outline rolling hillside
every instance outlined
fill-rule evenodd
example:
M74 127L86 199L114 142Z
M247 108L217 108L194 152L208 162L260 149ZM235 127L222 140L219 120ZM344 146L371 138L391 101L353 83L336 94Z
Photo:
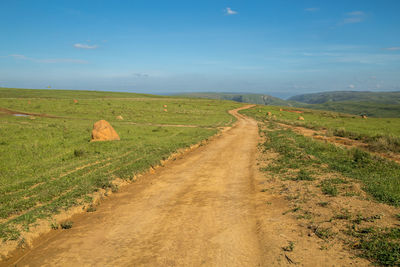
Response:
M206 93L194 93L180 94L179 96L194 98L202 98L213 99L226 100L230 100L247 103L267 105L282 106L288 106L289 104L288 102L282 99L268 95L264 94L250 94L242 93L244 94L238 93L218 93L208 92Z
M367 92L345 91L335 91L333 92L324 92L318 93L297 95L285 100L265 94L215 93L191 93L179 95L185 97L189 97L225 100L230 100L247 103L277 106L290 106L304 108L333 111L357 115L366 115L369 117L400 117L400 92Z
M294 96L288 99L289 101L293 101L305 103L310 104L322 104L328 102L343 102L347 101L358 102L369 102L385 104L400 104L400 91L394 92L375 92L363 91L359 92L355 91L334 91L330 92L326 92L307 94L303 94Z

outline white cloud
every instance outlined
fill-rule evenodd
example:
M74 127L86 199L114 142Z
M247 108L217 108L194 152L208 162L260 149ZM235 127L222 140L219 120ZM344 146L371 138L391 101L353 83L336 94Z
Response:
M383 48L386 50L392 51L396 51L400 50L400 47L389 47L387 48Z
M363 20L363 18L359 17L352 17L350 18L345 18L343 21L344 24L349 24L362 22Z
M228 15L233 15L238 14L238 12L233 10L229 7L228 6L225 10L225 13Z
M36 62L45 63L73 63L81 64L85 64L89 63L85 60L76 59L62 58L57 58L53 59L39 59L35 60Z
M25 60L30 59L26 57L26 56L18 54L12 54L8 56L11 57L12 57L16 59L21 59Z
M346 14L347 17L342 20L341 24L349 24L358 23L362 22L365 18L365 13L362 11L355 11L347 13Z
M146 73L132 73L133 76L139 78L148 78L150 75Z
M82 64L86 64L89 63L85 60L75 59L67 58L63 58L45 59L39 59L27 57L25 55L17 54L12 54L8 56L20 60L26 60L39 63L71 63Z
M73 45L75 48L82 49L95 49L99 46L95 45L93 45L83 44L77 43Z
M354 84L350 84L349 86L348 84L348 88L353 89L355 88L355 85Z
M320 8L313 7L311 8L306 8L303 10L310 12L315 12L320 10Z
M362 16L366 14L362 11L355 11L347 13L348 16Z

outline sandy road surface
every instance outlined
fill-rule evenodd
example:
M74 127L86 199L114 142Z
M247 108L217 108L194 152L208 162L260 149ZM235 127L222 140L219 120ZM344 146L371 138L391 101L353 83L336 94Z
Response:
M98 207L97 211L74 219L73 229L58 231L32 250L17 262L17 266L56 266L81 266L85 265L108 266L201 266L257 266L264 265L261 253L259 236L264 236L258 232L253 199L254 192L253 179L258 136L257 123L253 120L238 114L236 109L230 112L239 120L235 126L208 144L169 164L164 168L159 168L156 173L144 176L136 183L127 186Z

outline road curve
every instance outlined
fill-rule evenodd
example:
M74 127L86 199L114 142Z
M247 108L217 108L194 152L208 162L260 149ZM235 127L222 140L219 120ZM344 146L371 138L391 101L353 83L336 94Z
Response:
M59 230L44 242L31 250L16 262L17 266L177 266L264 266L260 245L260 235L255 214L253 180L258 137L257 122L239 114L237 109L229 112L239 119L233 127L205 145L168 164L163 168L158 168L155 173L142 176L138 182L124 187L117 193L102 203L94 213L89 213L74 219L73 229Z

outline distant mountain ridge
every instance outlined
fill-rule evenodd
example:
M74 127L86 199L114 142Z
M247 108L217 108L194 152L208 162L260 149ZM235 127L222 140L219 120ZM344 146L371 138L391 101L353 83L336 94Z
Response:
M381 92L359 91L332 91L330 92L325 92L305 94L297 95L289 98L288 101L293 101L305 103L310 104L321 104L329 102L343 102L347 101L366 102L371 102L385 104L400 104L400 91L388 92Z
M179 96L187 97L204 98L213 99L226 100L230 100L240 102L257 104L264 105L287 106L290 104L282 99L268 95L264 94L259 94L237 93L219 93L207 92L205 93L193 93L179 94Z
M334 111L337 112L359 115L363 114L372 117L400 117L400 91L390 92L349 91L333 91L327 92L305 94L297 95L285 100L265 94L230 93L194 93L180 94L180 96L187 97L193 97L226 100L264 105L283 106L290 106L294 107Z

